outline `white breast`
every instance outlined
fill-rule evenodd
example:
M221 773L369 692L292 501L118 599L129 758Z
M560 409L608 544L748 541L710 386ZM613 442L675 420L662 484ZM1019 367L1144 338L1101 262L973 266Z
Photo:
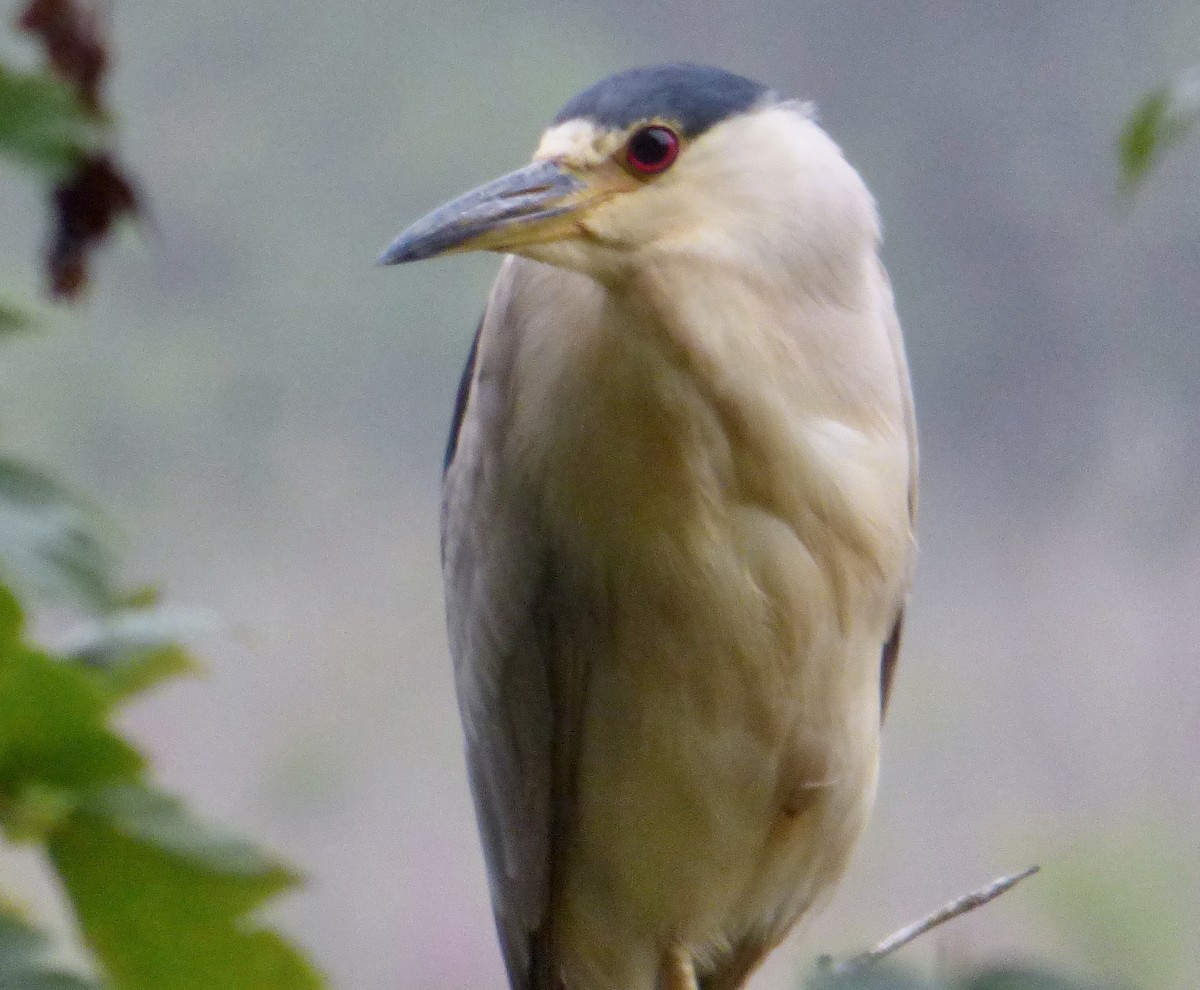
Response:
M652 987L661 947L678 940L700 960L751 934L773 943L840 873L873 801L878 744L880 652L907 587L911 541L906 376L889 339L890 295L871 257L865 261L854 306L729 294L718 282L670 297L687 299L686 312L655 309L655 280L673 277L666 262L630 293L614 294L585 278L522 260L503 303L522 326L510 456L540 492L558 551L580 576L586 612L608 638L593 641L573 827L556 930L569 985L580 990ZM569 325L553 319L555 293L574 314ZM536 284L539 308L525 314L520 293ZM737 313L722 308L731 297L745 300ZM789 312L791 325L765 322Z

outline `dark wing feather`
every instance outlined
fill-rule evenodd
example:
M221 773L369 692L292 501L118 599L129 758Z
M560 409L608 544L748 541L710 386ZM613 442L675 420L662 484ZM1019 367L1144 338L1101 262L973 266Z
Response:
M457 450L459 435L466 410L477 359L479 340L483 324L482 316L476 329L466 363L459 380L449 433L444 454L443 474L448 471Z
M903 628L904 610L902 609L896 619L891 633L883 647L881 661L881 717L886 713L896 666L898 660Z
M581 641L572 632L562 574L541 524L538 502L506 461L505 435L512 401L511 361L521 322L510 313L510 300L516 293L513 263L505 265L479 330L457 404L444 481L442 546L449 635L466 744L466 757L500 941L513 990L555 990L550 925L558 850L567 827L584 678L581 657L568 644Z
M881 263L878 268L883 282L885 314L894 357L900 378L900 386L904 402L905 428L909 457L909 484L907 497L910 526L915 530L917 516L919 461L915 414L909 370L898 317L896 313L890 280ZM881 718L885 715L898 661L903 629L904 611L902 606L897 615L890 635L883 647L881 657Z

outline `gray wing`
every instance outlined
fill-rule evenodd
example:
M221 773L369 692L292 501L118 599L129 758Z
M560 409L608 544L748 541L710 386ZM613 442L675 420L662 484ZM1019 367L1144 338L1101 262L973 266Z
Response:
M503 280L512 276L507 265L480 327L460 390L444 476L442 546L449 635L466 746L467 766L487 868L498 933L513 990L553 990L550 924L558 849L567 826L583 671L563 629L561 575L540 522L537 501L505 463L505 432L511 405L511 366L514 330L507 317Z

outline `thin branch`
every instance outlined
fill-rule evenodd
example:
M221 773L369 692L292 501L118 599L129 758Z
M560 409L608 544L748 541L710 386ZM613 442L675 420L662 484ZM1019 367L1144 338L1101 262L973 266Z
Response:
M871 949L841 963L831 964L830 969L834 974L845 975L859 972L872 966L885 957L929 931L948 921L967 913L990 902L1039 870L1039 866L1035 865L1019 873L999 878L987 885L951 901L922 919L899 930Z

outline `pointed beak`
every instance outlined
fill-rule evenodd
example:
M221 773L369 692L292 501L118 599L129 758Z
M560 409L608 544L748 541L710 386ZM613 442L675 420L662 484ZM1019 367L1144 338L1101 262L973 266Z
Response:
M490 182L436 209L403 231L380 256L378 264L389 265L425 259L444 254L480 250L511 251L525 244L542 243L567 236L575 228L568 216L590 200L587 183L550 161L539 161Z

